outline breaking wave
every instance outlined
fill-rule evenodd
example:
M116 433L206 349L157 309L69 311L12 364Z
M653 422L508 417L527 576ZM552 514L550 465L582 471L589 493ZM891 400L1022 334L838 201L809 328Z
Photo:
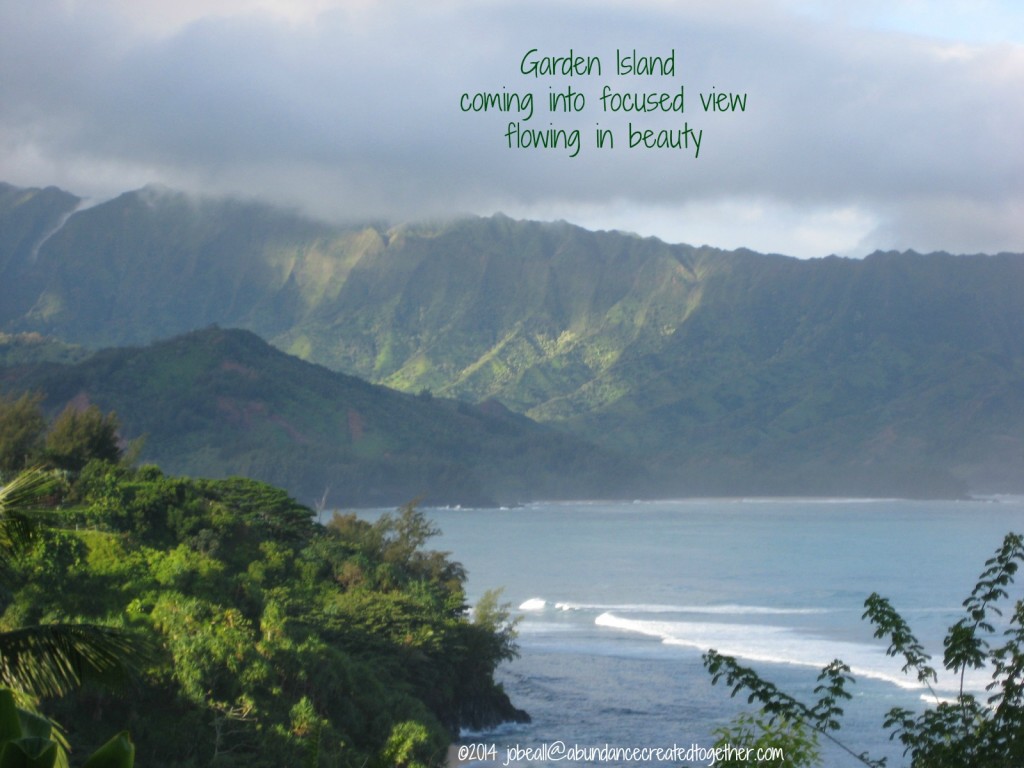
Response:
M915 678L900 673L900 663L886 655L884 646L846 641L816 635L799 628L760 624L688 621L667 621L626 618L608 611L597 616L593 623L597 626L640 634L660 639L665 645L675 645L704 651L713 649L722 654L749 661L812 667L820 670L838 658L849 666L853 676L877 679L911 690L925 690ZM965 681L966 688L982 692L990 677L982 671ZM939 683L934 686L937 692L948 694L955 692L958 680L943 680L940 673Z

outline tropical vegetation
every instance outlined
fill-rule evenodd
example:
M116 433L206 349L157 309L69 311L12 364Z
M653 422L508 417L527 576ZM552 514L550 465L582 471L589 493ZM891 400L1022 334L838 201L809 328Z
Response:
M145 662L149 655L148 642L137 635L105 625L59 622L22 625L13 617L0 628L0 768L67 766L68 762L67 742L60 728L34 710L39 698L65 695L87 682L110 686L125 682L138 664ZM33 514L35 497L50 486L50 479L45 472L36 469L23 472L0 487L0 587L9 588L15 581L16 564L35 543L38 523ZM135 749L126 733L115 736L90 757L86 764L92 767L131 768Z
M411 504L372 523L336 514L325 526L281 489L241 477L207 480L167 476L153 465L133 468L108 453L107 436L116 425L115 415L96 413L56 419L36 449L53 470L21 470L3 485L4 590L0 593L0 683L12 691L11 710L0 691L0 742L33 739L33 754L45 765L66 736L76 755L96 753L93 768L104 755L133 753L138 764L160 766L272 766L439 765L461 726L486 727L527 716L514 707L492 676L498 664L516 654L514 626L495 594L488 594L471 613L466 602L464 569L443 554L425 547L437 529ZM49 481L42 493L26 494L26 482ZM30 516L20 514L31 497L32 536L25 536ZM5 457L8 466L18 467L18 457Z
M141 439L134 449L140 460L160 466L168 473L210 477L248 476L282 487L307 504L325 506L397 506L415 497L431 505L508 505L533 499L637 494L646 476L634 462L511 412L494 402L471 405L422 392L414 396L371 384L286 355L248 331L208 328L144 347L105 350L75 364L47 363L0 370L0 393L6 384L12 394L0 397L0 450L15 461L43 454L64 469L76 469L73 456L84 449L83 441L107 439L103 457L110 459L117 444L110 436ZM101 421L116 413L104 438Z
M1009 590L1024 559L1024 535L1010 532L984 568L970 596L963 601L964 615L949 628L943 642L942 667L959 679L959 689L952 701L939 696L933 687L939 677L930 656L891 602L875 592L866 599L864 616L875 626L875 637L888 639L887 655L903 660L902 672L912 675L931 695L930 705L918 713L899 707L891 709L882 727L891 730L891 738L901 744L912 768L1015 768L1024 764L1024 599L1013 599ZM786 765L810 766L820 764L819 737L829 740L856 761L870 768L884 768L887 761L856 750L842 739L840 733L845 704L853 697L848 688L855 682L849 666L837 658L820 672L815 693L819 699L810 705L782 691L752 668L739 663L735 658L710 650L703 658L714 683L725 682L734 696L745 691L749 702L760 705L757 716L745 715L719 735L730 744L786 746ZM987 670L992 675L983 697L965 688L966 670ZM1012 600L1005 617L1001 605Z

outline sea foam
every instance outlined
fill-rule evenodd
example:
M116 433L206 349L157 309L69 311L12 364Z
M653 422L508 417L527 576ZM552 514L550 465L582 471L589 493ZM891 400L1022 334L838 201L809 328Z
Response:
M721 654L749 661L810 667L821 670L838 657L849 666L854 676L881 680L909 690L920 690L925 687L913 677L900 673L900 665L886 655L883 647L816 636L795 628L769 625L709 622L641 620L623 617L608 611L597 616L594 622L596 626L636 633L660 639L664 644L691 648L703 651L713 649ZM989 677L982 673L965 680L965 687L972 692L983 691ZM940 677L939 683L933 686L936 691L945 694L954 693L959 681Z
M534 612L543 610L546 606L546 601L541 598L530 598L519 605L519 610Z
M623 604L597 603L556 602L554 608L564 611L614 611L622 613L663 613L729 615L811 615L829 613L833 609L819 608L796 608L730 604L708 605L682 605L631 603Z

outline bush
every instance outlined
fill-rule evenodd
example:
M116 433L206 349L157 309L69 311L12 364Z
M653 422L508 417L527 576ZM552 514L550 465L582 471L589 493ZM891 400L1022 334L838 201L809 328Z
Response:
M1024 540L1020 534L1009 533L986 566L970 596L963 603L966 615L949 628L944 641L943 667L961 678L956 701L942 701L931 687L938 677L930 658L901 615L885 599L874 592L865 602L865 615L875 626L875 637L889 639L888 655L904 659L903 673L911 673L932 692L936 705L917 714L903 708L891 709L883 726L892 729L891 738L903 744L914 768L1012 768L1024 765L1024 601L1018 599L1004 631L997 632L992 616L1003 616L999 603L1010 598L1008 590L1024 557ZM849 667L836 659L819 674L818 701L811 707L784 693L733 658L710 650L703 657L714 684L723 679L735 695L746 689L749 702L758 702L769 726L781 720L803 725L833 741L865 765L881 768L886 762L855 751L836 737L843 711L840 702L851 697L845 687L853 681ZM983 702L964 690L964 671L991 667L993 681L986 687L991 695ZM788 760L790 765L813 765L818 758L809 753L802 761Z

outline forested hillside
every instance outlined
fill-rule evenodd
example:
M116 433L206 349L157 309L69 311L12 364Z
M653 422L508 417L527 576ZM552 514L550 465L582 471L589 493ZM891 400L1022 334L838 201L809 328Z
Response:
M874 253L861 260L832 258L810 260L665 243L616 232L591 232L563 223L519 222L500 216L428 224L331 226L289 212L234 200L195 199L164 189L148 188L72 213L81 201L58 190L23 190L0 188L0 331L37 333L92 348L150 342L213 324L250 329L289 354L393 388L478 403L488 400L600 443L605 449L640 460L659 477L647 487L656 493L814 493L923 495L1024 489L1024 256Z
M491 401L476 405L430 396L404 394L285 355L250 332L209 328L145 347L110 348L76 364L47 363L0 368L0 389L19 395L37 393L46 412L53 416L68 408L81 410L92 406L117 415L120 438L137 442L138 459L157 463L171 472L201 477L248 476L284 487L306 503L335 508L358 506L396 506L417 498L426 504L496 505L541 498L623 495L642 491L645 477L638 464L516 414ZM3 439L4 400L0 398L0 444Z
M77 754L88 755L113 735L126 729L135 745L137 766L443 766L447 747L461 727L482 728L528 716L515 708L492 677L497 664L515 653L514 632L493 592L469 616L463 586L467 575L458 563L425 548L436 529L412 506L372 524L337 515L325 527L316 525L311 512L274 487L246 479L200 481L167 476L151 465L135 471L115 462L91 459L79 474L33 473L43 495L14 494L14 485L0 487L0 544L4 552L0 622L4 654L3 686L16 685L20 705L36 708L62 725ZM132 648L148 650L136 659L134 676L112 689L109 658L123 657ZM47 673L41 659L56 638L77 638L57 657L68 659L59 673ZM53 678L86 684L67 695L54 696ZM10 724L5 722L3 740L10 739Z

